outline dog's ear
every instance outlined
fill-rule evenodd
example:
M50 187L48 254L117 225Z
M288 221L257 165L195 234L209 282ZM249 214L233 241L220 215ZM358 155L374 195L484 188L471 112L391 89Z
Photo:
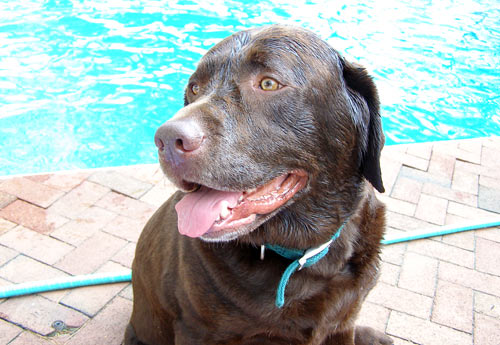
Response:
M374 81L364 68L360 66L346 61L342 59L343 76L354 112L361 112L358 114L354 114L360 137L359 167L362 174L380 193L385 191L382 181L380 163L380 156L385 140L382 130L380 111L380 105L377 90Z

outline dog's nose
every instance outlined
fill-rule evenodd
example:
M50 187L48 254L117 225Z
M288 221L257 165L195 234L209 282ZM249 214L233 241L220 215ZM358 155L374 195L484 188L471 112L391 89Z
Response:
M168 121L157 129L155 136L155 144L161 151L165 150L171 154L181 155L194 152L200 148L205 138L204 134L197 122L190 119L182 119L180 120Z

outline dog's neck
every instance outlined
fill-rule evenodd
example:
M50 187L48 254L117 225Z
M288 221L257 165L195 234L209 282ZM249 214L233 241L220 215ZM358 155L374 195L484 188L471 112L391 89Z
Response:
M347 221L346 221L337 230L330 240L316 247L310 248L306 250L291 249L276 245L266 244L261 246L261 260L264 260L265 248L269 249L282 256L292 261L283 274L277 289L275 304L279 309L283 306L285 301L284 296L286 287L292 274L296 271L313 265L324 257L328 253L330 245L339 237Z

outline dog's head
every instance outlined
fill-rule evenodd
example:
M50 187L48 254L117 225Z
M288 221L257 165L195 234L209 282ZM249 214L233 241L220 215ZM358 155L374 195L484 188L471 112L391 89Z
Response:
M363 68L349 63L325 42L309 31L287 26L271 26L236 33L215 46L202 58L185 91L185 107L157 130L155 142L159 149L160 164L167 177L187 194L176 204L179 232L192 237L200 237L207 241L227 241L250 233L272 217L279 218L282 224L302 224L314 232L314 217L324 217L337 224L347 216L356 202L365 178L379 191L383 191L379 161L380 153L384 140L379 112L379 101L374 83Z

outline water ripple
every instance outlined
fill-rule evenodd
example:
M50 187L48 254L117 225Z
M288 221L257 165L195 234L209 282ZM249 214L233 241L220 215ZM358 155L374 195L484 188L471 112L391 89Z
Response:
M155 162L156 158L152 137L157 126L174 114L183 104L183 89L199 58L213 45L231 33L257 25L279 23L300 25L316 32L347 57L365 65L376 79L381 95L384 127L388 144L494 135L500 133L499 107L500 103L500 24L500 11L495 0L467 1L374 1L299 1L291 3L284 0L246 2L215 0L197 2L185 0L107 1L100 0L84 1L51 0L43 1L0 2L0 175Z

